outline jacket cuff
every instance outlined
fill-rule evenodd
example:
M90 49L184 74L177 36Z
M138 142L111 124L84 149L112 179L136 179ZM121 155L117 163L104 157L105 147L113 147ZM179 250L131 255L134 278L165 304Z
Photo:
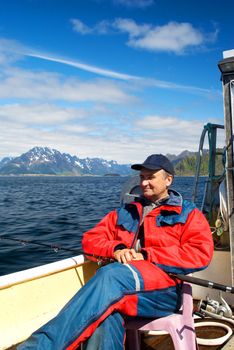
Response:
M144 260L147 260L148 255L146 250L142 249L141 250L140 252L143 256Z
M127 248L126 245L122 244L119 244L114 247L114 252L118 250L124 249Z

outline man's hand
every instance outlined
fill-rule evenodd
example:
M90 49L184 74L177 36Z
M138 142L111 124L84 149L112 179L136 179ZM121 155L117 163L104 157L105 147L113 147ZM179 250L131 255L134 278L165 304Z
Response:
M115 260L116 260L121 263L127 263L133 260L144 260L144 258L142 254L141 253L137 253L134 249L130 249L126 248L127 249L121 249L114 252L114 256Z

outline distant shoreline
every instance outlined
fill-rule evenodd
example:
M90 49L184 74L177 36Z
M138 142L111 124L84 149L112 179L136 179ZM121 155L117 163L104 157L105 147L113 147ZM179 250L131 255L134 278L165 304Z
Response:
M123 177L136 176L136 174L129 174L125 175L117 174L105 174L101 175L85 174L79 175L73 174L69 175L57 174L0 174L0 177L110 177L114 178ZM175 175L175 177L195 177L195 175ZM206 177L209 175L202 175L199 177Z
M65 175L61 174L0 174L0 177L122 177L131 176L131 174L127 175L122 175L118 174L118 175L105 174L101 175L89 174L76 175L76 174Z

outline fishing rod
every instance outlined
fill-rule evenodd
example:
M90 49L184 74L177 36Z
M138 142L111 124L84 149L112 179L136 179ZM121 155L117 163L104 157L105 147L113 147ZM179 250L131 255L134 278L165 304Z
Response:
M23 244L21 245L30 244L40 246L52 249L53 250L56 252L60 251L59 250L72 252L75 253L80 253L81 251L76 249L72 249L61 247L61 246L44 243L39 242L31 240L21 239L22 238L11 237L3 235L4 236L0 236L0 240L7 240L17 242Z
M115 260L110 258L89 253L81 253L83 252L79 249L75 249L65 248L58 245L52 245L47 243L43 243L33 240L29 240L13 237L12 236L10 237L5 235L1 235L3 236L0 236L0 240L7 240L17 242L23 245L28 244L37 245L35 246L40 246L52 249L53 250L57 253L60 250L75 253L83 254L89 257L92 257L96 259L101 262L102 261L107 261L111 263L115 261Z
M181 281L185 281L190 283L209 288L215 289L234 294L234 287L228 286L223 285L215 282L206 280L191 276L180 274L173 273L169 273L170 276L173 277L180 279ZM18 242L22 244L31 244L48 248L52 249L56 252L58 252L58 250L66 251L76 253L82 253L81 251L81 250L65 248L57 245L52 245L35 241L30 240L20 239L15 237L3 236L5 235L1 236L0 235L0 240L8 240ZM112 263L116 260L114 259L85 252L83 252L84 256L91 257L96 259L100 262L107 262Z
M211 281L205 280L200 278L187 275L173 273L169 273L168 272L169 276L177 278L183 281L190 282L188 283L194 284L205 287L219 290L233 294L234 294L234 287L221 284ZM84 252L82 253L87 256L92 257L100 261L104 260L105 261L109 261L110 263L115 262L115 259L99 256L92 254Z
M201 286L209 288L215 289L234 294L234 287L228 286L223 285L212 281L205 280L200 278L187 275L173 273L169 273L170 276L175 277L183 281L184 281Z

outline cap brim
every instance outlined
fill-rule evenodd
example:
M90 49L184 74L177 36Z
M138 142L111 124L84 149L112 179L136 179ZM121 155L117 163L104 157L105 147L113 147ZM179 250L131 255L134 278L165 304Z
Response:
M147 169L152 170L159 170L163 168L160 167L156 167L151 165L143 164L145 165L141 164L133 164L131 167L132 169L137 170Z

